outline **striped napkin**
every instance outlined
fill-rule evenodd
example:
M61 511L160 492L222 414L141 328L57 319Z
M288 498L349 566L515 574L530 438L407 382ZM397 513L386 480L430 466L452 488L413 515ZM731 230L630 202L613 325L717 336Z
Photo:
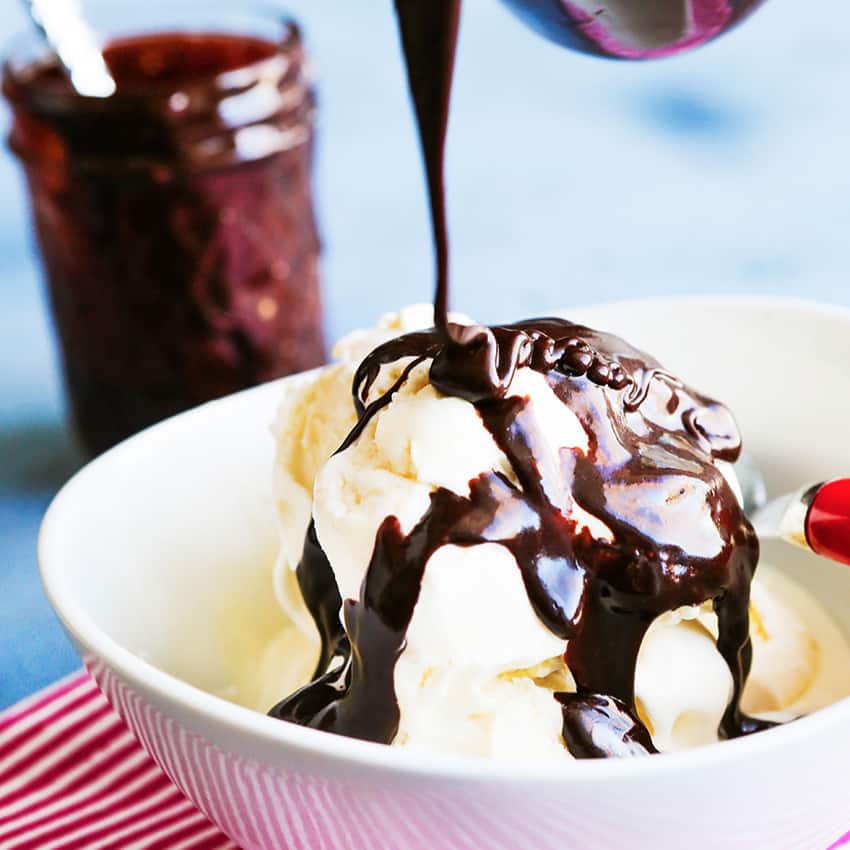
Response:
M87 672L79 672L0 714L0 850L238 850L168 779L142 748L108 704ZM850 849L850 832L828 850Z
M225 837L168 779L142 748L108 704L87 672L79 672L0 714L0 850L239 850Z

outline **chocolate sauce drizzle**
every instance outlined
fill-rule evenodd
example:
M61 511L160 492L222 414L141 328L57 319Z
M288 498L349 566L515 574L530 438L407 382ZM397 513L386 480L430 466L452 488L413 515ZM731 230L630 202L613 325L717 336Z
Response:
M410 89L415 108L427 179L437 267L437 285L435 295L435 325L444 332L447 328L448 302L448 266L449 258L444 181L444 153L461 4L460 0L395 0Z
M739 701L750 667L749 590L758 559L758 539L715 461L736 459L741 445L730 412L669 376L659 364L616 337L558 319L540 319L502 327L459 329L448 340L437 330L403 336L380 347L367 357L355 376L354 389L360 420L345 449L402 385L412 369L429 358L431 381L439 391L471 401L512 467L515 480L488 471L472 481L468 498L440 488L432 494L429 510L407 536L395 517L388 517L380 528L359 600L340 600L331 568L311 528L298 572L299 583L323 637L323 652L317 680L277 706L274 715L356 738L391 743L399 727L399 711L394 690L394 672L415 607L428 560L442 545L471 546L487 542L505 546L516 559L531 604L544 626L566 642L565 660L576 681L577 693L556 695L563 708L563 741L575 757L629 756L654 752L651 737L636 710L634 680L639 649L650 624L664 613L711 600L718 617L718 648L732 673L734 692L720 729L722 737L736 737L764 726L740 713ZM510 394L511 381L521 367L540 371L557 397L576 414L588 434L589 450L562 449L558 468L540 468L537 458L548 456L525 397ZM367 405L380 368L405 358L414 358L390 390ZM573 518L573 505L601 520L611 530L610 541L596 538Z
M660 364L616 337L553 317L494 327L449 324L442 160L460 0L396 0L429 181L438 267L434 329L398 337L373 351L356 372L352 390L359 421L339 451L349 447L418 367L430 360L430 380L438 391L470 401L512 468L513 478L488 470L470 482L468 497L441 488L433 492L427 512L407 536L392 515L381 524L358 600L341 599L331 567L311 524L297 573L300 587L323 639L315 680L272 709L273 717L374 742L392 743L401 720L393 680L430 557L442 546L503 545L516 559L530 603L543 625L565 642L565 661L575 680L578 692L555 694L563 712L563 744L577 758L643 755L657 751L636 706L634 684L638 654L648 628L662 614L711 601L718 618L718 647L732 674L734 689L718 733L731 739L768 725L741 714L740 699L750 668L749 599L759 552L758 539L715 461L735 461L741 449L734 418L723 406L694 392L661 368ZM530 399L510 393L514 375L524 367L540 372L561 402L574 412L588 436L588 450L562 448L558 463L539 466L548 445L529 409ZM373 400L371 392L383 366L412 358L392 388ZM610 539L595 537L575 519L575 507L599 519L610 531ZM485 589L470 605L487 603Z

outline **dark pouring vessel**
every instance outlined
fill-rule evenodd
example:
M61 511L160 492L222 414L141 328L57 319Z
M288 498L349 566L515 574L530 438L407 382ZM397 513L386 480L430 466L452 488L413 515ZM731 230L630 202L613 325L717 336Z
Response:
M90 455L99 453L138 430L195 405L291 373L315 367L325 360L318 268L319 243L312 198L314 92L298 27L276 13L228 12L223 1L207 0L200 6L169 0L130 5L126 1L105 6L92 20L104 31L104 55L118 89L108 98L85 97L75 92L55 58L38 46L9 54L3 69L3 92L14 113L9 143L23 165L62 358L69 405L78 436Z

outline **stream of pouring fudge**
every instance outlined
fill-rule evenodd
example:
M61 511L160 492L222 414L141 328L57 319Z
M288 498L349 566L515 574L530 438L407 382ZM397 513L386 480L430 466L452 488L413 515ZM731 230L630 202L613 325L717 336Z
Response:
M758 560L758 541L736 497L714 461L736 461L741 440L730 412L688 388L654 361L618 338L553 317L491 328L450 324L448 317L448 250L442 164L461 0L395 0L426 167L437 261L434 330L404 335L374 350L361 364L352 387L359 421L339 450L350 447L420 364L430 360L430 381L438 391L470 402L510 464L514 479L493 471L472 479L467 498L442 488L432 492L428 511L407 535L396 517L388 516L379 528L359 599L341 599L331 565L311 523L297 573L299 587L323 639L316 679L274 708L272 716L327 731L389 745L394 740L401 718L393 680L430 557L443 546L502 545L514 556L536 617L565 644L565 659L578 691L554 695L562 707L564 745L577 759L642 755L657 752L635 702L635 670L642 641L653 621L667 612L712 601L718 620L718 648L732 674L733 692L718 733L733 738L770 725L744 716L739 705L752 660L749 632L750 587ZM539 467L541 436L527 413L528 399L511 393L512 378L523 367L542 373L558 399L576 414L588 437L588 451L562 450L558 468ZM611 541L595 539L571 517L573 503L607 525ZM369 393L384 366L410 359L392 388L373 400ZM469 606L486 604L486 587L479 598L468 599Z

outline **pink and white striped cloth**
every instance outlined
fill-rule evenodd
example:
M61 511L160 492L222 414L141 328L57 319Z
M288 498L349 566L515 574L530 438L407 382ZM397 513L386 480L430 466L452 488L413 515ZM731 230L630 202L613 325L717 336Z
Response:
M79 672L0 714L0 850L239 850L170 781L140 745L108 703L88 673ZM850 832L828 850L850 850Z
M170 781L143 749L105 699L89 674L81 671L0 714L0 850L238 850Z

